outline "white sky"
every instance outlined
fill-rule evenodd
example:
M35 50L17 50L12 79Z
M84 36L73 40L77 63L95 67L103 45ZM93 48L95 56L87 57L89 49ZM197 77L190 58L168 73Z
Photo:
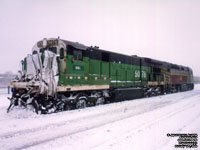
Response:
M200 76L200 57L199 53L200 49L200 0L11 0L0 0L0 42L1 46L0 53L0 74L10 70L15 74L19 68L19 63L26 55L30 53L33 46L37 41L47 37L47 38L60 36L60 38L72 41L76 41L89 46L96 45L103 49L118 52L125 54L143 56L188 66L192 68L195 76Z

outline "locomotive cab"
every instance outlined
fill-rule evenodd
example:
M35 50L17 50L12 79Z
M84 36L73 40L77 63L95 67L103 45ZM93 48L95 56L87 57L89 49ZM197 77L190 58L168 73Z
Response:
M63 65L63 66L59 68L63 69L66 65L66 63L62 63L65 61L64 58L66 54L65 45L61 42L59 42L59 39L51 39L49 40L45 39L41 41L40 41L34 46L32 51L32 55L29 54L22 62L22 70L19 71L17 77L10 84L12 88L13 94L11 100L11 105L19 105L23 104L27 105L29 103L33 103L33 99L37 97L38 99L45 99L47 100L50 98L54 98L56 94L56 89L58 82L58 63L59 61L59 65ZM37 105L35 102L35 107L39 107ZM47 103L43 100L42 104L43 103Z
M59 54L60 50L63 56L64 48L58 44L58 40L48 40L48 42L45 38L43 41L39 41L34 47L32 53L32 55L28 55L24 60L22 64L22 70L16 79L18 79L18 81L13 81L11 82L11 86L16 89L29 89L34 87L35 88L34 92L38 92L38 90L40 94L45 94L50 96L54 96L55 93L58 80L58 58L62 59L58 56L58 52Z
M47 39L45 38L35 44L32 50L32 54L27 56L22 62L22 68L19 72L16 78L10 84L12 88L12 97L10 98L11 102L8 110L8 112L13 105L23 105L25 106L30 104L34 106L36 113L38 110L43 111L43 107L45 109L43 113L49 111L49 108L53 108L53 104L57 99L57 89L59 82L66 81L62 79L60 81L59 78L65 78L66 74L67 62L67 48L73 49L73 53L76 53L74 59L72 60L76 61L81 59L81 54L74 49L86 49L86 46L76 43L59 39L51 38Z

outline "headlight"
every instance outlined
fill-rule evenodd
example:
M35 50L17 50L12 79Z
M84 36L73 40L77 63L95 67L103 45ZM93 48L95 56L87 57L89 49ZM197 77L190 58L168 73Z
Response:
M43 40L43 47L46 48L47 44L47 39L45 37Z

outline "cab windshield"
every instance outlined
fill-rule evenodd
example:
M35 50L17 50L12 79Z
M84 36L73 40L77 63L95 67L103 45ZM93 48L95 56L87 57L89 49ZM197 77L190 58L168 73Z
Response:
M40 53L44 53L45 50L48 50L56 54L57 54L57 48L55 47L51 47L49 48L42 48L40 49Z

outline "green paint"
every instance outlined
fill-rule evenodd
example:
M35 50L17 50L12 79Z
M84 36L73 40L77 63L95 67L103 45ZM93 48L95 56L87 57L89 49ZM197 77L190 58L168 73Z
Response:
M83 61L74 61L72 55L68 55L66 61L67 70L66 68L66 74L60 74L59 79L59 85L96 85L109 84L113 87L124 87L137 86L141 86L147 84L148 79L150 75L150 67L142 66L140 69L140 66L134 65L125 64L109 62L105 62L87 58L89 57L83 57ZM74 79L70 79L71 76ZM87 80L85 80L85 77L87 77Z

